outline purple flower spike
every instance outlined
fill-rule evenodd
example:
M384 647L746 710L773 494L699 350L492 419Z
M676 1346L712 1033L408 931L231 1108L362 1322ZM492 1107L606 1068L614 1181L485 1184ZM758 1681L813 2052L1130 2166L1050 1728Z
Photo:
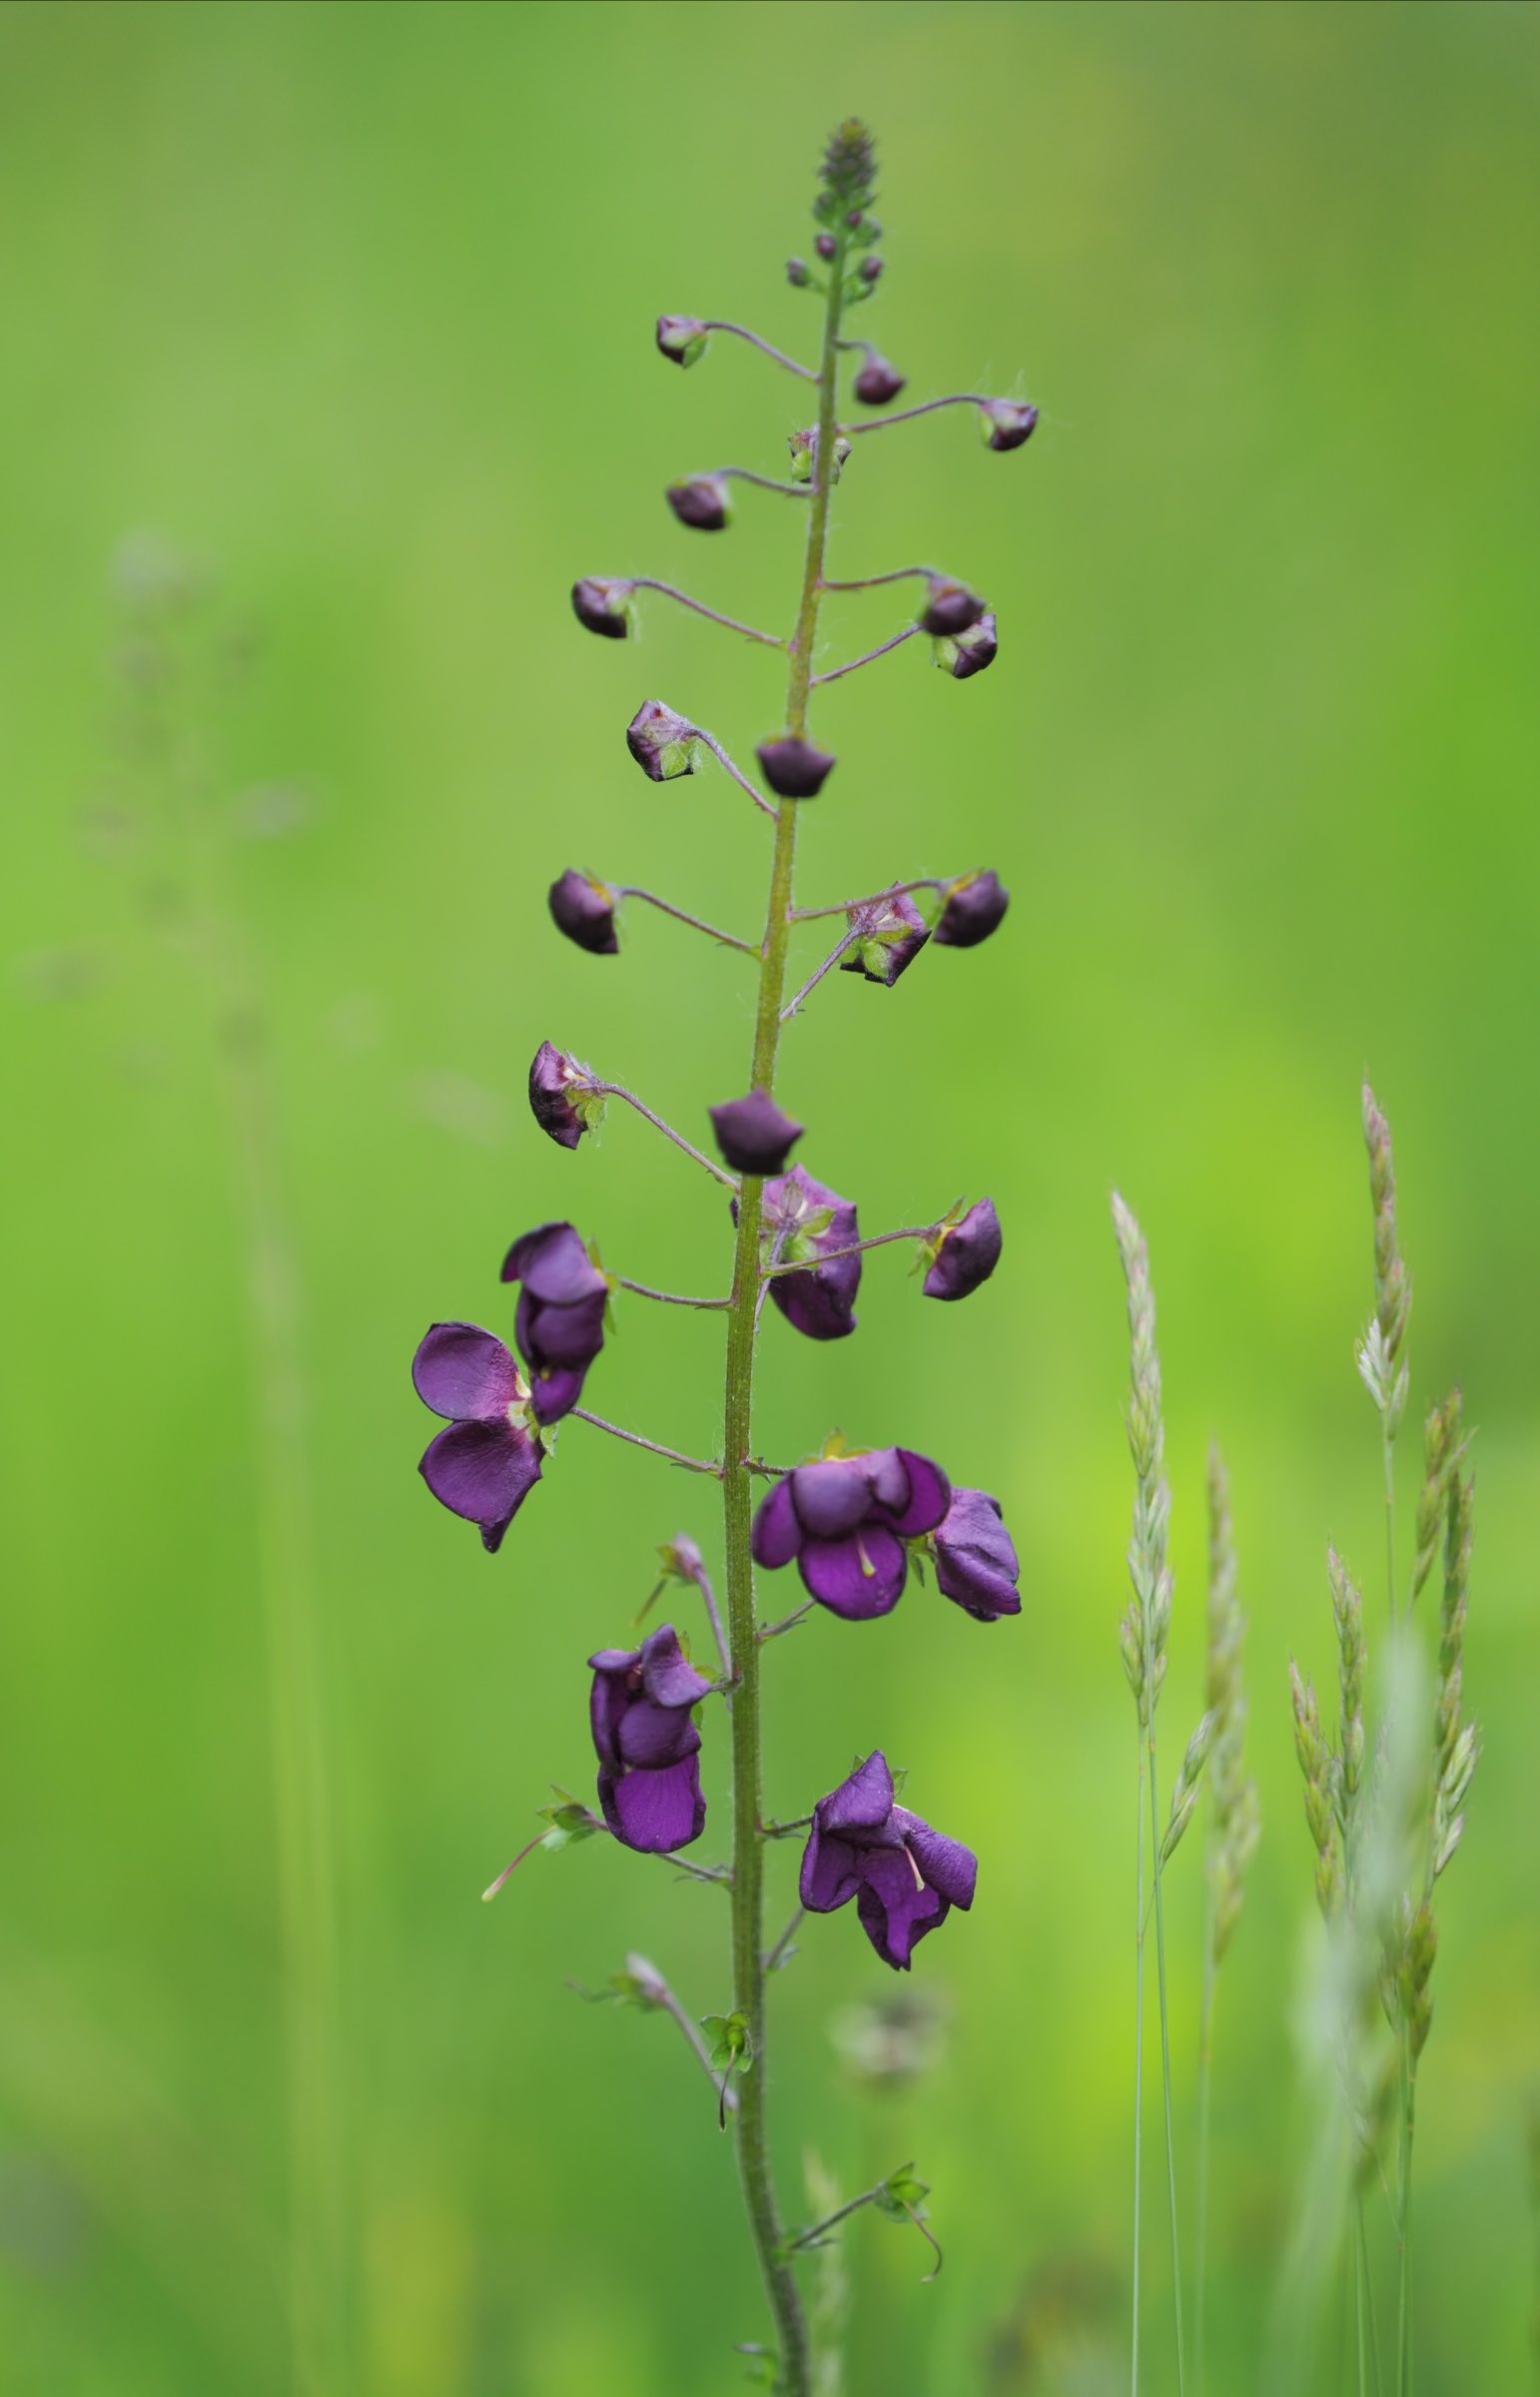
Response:
M855 397L865 404L875 406L887 405L904 390L906 380L889 361L874 352L856 376L853 387Z
M946 891L943 911L934 934L937 944L969 948L987 939L1001 925L1011 899L992 869L960 878Z
M1019 1562L1011 1536L1004 1525L999 1501L984 1491L961 1488L954 1492L949 1514L931 1537L939 1585L944 1595L977 1620L987 1622L1022 1611L1018 1588Z
M817 796L837 761L832 755L822 752L803 737L788 735L758 744L756 755L771 789L780 797L802 799Z
M548 895L549 912L558 929L584 951L601 955L615 955L619 948L615 917L617 899L602 883L573 869L567 869L550 888Z
M927 601L919 619L922 630L937 638L960 635L976 623L986 611L986 601L967 586L938 575L929 577Z
M665 1623L635 1651L603 1650L587 1659L594 1675L590 1703L591 1734L599 1763L598 1793L604 1820L618 1841L640 1854L668 1854L693 1842L704 1828L706 1810L699 1779L700 1736L690 1712L713 1686L686 1661L674 1628Z
M668 486L665 495L678 520L688 527L713 531L725 528L729 520L729 492L726 480L717 474L691 478Z
M763 1243L767 1261L807 1260L807 1270L775 1274L769 1281L770 1298L790 1323L806 1336L820 1341L844 1337L856 1329L854 1306L861 1278L861 1254L840 1255L828 1262L817 1261L829 1251L850 1248L859 1238L857 1207L795 1165L783 1176L765 1184L762 1202Z
M975 624L954 638L943 638L936 643L936 662L948 669L955 679L968 679L993 663L998 653L997 619L993 611L986 611Z
M500 1280L522 1283L515 1316L515 1342L531 1372L530 1402L536 1421L545 1424L557 1421L578 1403L587 1368L602 1349L609 1284L589 1257L579 1234L568 1221L545 1223L521 1236L509 1249L501 1267Z
M860 1922L879 1958L895 1970L909 1970L918 1942L941 1925L954 1905L965 1911L972 1907L977 1881L977 1857L966 1846L937 1833L919 1817L894 1803L894 1781L882 1751L874 1751L837 1790L818 1802L802 1862L799 1891L802 1905L811 1913L833 1913L855 1898Z
M634 586L631 581L619 578L582 577L571 588L572 607L580 623L599 636L618 639L627 638L631 622L630 599Z
M804 1586L818 1602L846 1620L870 1620L890 1612L904 1592L908 1563L906 1542L932 1530L944 1519L952 1496L948 1478L932 1460L906 1449L889 1448L846 1455L831 1455L797 1467L774 1485L756 1511L751 1537L755 1562L773 1571L796 1559Z
M662 782L695 772L696 731L689 721L657 700L647 700L627 727L626 742L631 754L651 780Z
M1008 451L1020 447L1030 436L1038 423L1038 408L1033 404L993 399L983 403L982 426L988 446L997 451Z
M708 329L704 323L691 317L661 316L656 323L656 343L661 354L682 367L690 367L703 355L708 345Z
M602 1119L603 1099L583 1095L593 1077L575 1058L543 1041L530 1065L528 1084L530 1107L537 1123L555 1143L574 1150L584 1135Z
M715 1106L709 1110L719 1150L726 1164L736 1172L752 1175L777 1175L784 1169L789 1152L805 1129L781 1111L766 1091L756 1089L740 1100Z
M932 1260L923 1284L923 1294L946 1301L967 1297L993 1273L1003 1250L1001 1226L993 1200L986 1198L975 1203L958 1221L941 1225L932 1253Z
M532 1429L531 1394L508 1348L489 1331L467 1322L433 1324L418 1345L411 1369L416 1392L431 1410L448 1419L448 1427L434 1436L418 1465L431 1493L451 1512L478 1525L484 1548L495 1553L516 1511L541 1474L541 1449Z
M841 962L841 971L861 974L866 980L892 987L931 938L928 925L912 899L906 894L896 894L871 906L851 911L852 949Z

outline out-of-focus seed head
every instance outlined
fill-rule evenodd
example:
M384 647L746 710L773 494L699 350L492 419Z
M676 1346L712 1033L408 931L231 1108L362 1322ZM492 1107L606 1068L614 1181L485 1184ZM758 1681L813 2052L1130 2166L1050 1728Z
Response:
M823 752L803 737L787 735L758 744L755 755L772 790L782 798L802 799L816 797L837 761L831 754Z
M956 637L938 640L935 645L935 662L950 672L955 679L967 679L990 666L998 654L997 620L993 611L986 611L972 627Z
M626 742L631 754L651 780L662 782L695 772L697 732L688 720L655 699L646 701L626 728Z
M601 882L574 869L567 869L550 888L548 895L549 912L558 929L579 947L593 954L614 955L619 947L616 923L617 898Z
M865 364L855 378L853 388L855 397L866 405L879 406L888 404L904 390L906 380L887 359L870 349Z
M981 428L987 445L994 450L1007 451L1020 447L1030 436L1038 423L1038 408L1031 403L999 400L989 400L983 402L981 413Z
M692 528L707 530L721 530L728 524L730 512L728 483L722 475L711 474L693 477L668 486L666 492L668 502L679 521Z
M662 316L656 322L656 340L659 351L674 363L686 368L697 362L708 346L708 329L702 321L690 317Z
M992 869L962 877L948 887L934 937L939 945L969 948L988 938L1001 924L1011 900Z
M779 1109L767 1091L756 1089L740 1100L712 1107L709 1111L719 1150L725 1163L735 1172L758 1176L781 1174L790 1151L805 1129Z
M572 586L571 601L575 615L585 628L602 637L618 639L627 637L631 626L633 581L622 578L582 577Z
M979 621L986 611L986 601L967 586L938 574L928 577L927 598L918 620L923 630L937 638L959 635Z

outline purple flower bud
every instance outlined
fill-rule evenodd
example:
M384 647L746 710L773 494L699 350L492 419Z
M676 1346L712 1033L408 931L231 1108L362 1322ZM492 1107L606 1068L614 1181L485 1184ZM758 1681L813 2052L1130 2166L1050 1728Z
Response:
M999 1501L984 1491L968 1489L955 1490L948 1515L931 1537L939 1585L944 1595L977 1620L986 1622L1021 1613L1021 1603L1017 1585L1020 1568L1015 1547L1003 1521Z
M1003 400L989 400L982 404L982 425L987 444L996 451L1009 451L1021 445L1030 437L1038 421L1038 409L1034 404Z
M946 667L956 679L966 679L992 665L998 652L997 620L993 611L986 611L975 624L954 638L942 638L936 644L936 663Z
M771 1299L794 1328L813 1339L826 1340L848 1336L856 1327L854 1308L862 1271L861 1254L840 1255L825 1263L818 1260L832 1251L852 1247L860 1238L857 1207L795 1165L782 1177L766 1182L762 1197L762 1246L766 1262L807 1261L807 1270L774 1274L768 1284Z
M902 893L851 911L849 917L853 938L853 950L841 962L841 971L859 974L870 981L892 987L931 938L928 925L911 897Z
M662 782L695 772L695 727L658 700L647 700L626 728L626 742L631 754L651 780Z
M786 270L788 282L795 288L805 288L811 281L811 272L804 260L793 258L787 261Z
M712 1107L709 1111L719 1150L726 1164L736 1172L755 1176L776 1175L783 1171L788 1153L805 1129L778 1109L769 1093L758 1088L739 1100Z
M944 1519L952 1497L948 1478L933 1461L907 1449L889 1449L827 1456L795 1468L775 1483L756 1511L752 1533L752 1556L764 1568L774 1570L796 1559L802 1580L812 1598L847 1620L869 1620L890 1612L903 1593L909 1564L906 1542L934 1529Z
M574 612L584 627L601 636L618 639L627 637L631 623L630 597L635 584L623 578L582 577L572 586L571 599Z
M937 638L959 635L980 620L986 609L986 601L967 586L940 575L928 577L927 602L918 620L923 630Z
M609 1284L593 1264L578 1232L569 1221L544 1223L515 1240L503 1260L499 1279L522 1283L515 1315L515 1342L531 1372L530 1395L534 1418L541 1424L555 1422L571 1410L580 1397L587 1368L602 1349Z
M837 249L837 243L834 236L825 231L818 234L815 241L815 249L819 258L826 262L834 259Z
M875 406L888 404L905 389L906 380L889 361L873 352L856 376L853 387L855 397L865 404Z
M543 1041L530 1064L528 1084L530 1107L538 1125L557 1144L573 1150L602 1117L602 1098L584 1096L584 1087L591 1084L593 1077L575 1058Z
M667 487L666 497L677 518L684 524L696 529L717 530L724 528L729 520L729 492L726 480L718 475L705 475L684 480Z
M818 1802L801 1867L799 1893L803 1907L812 1913L832 1914L855 1898L859 1922L880 1958L895 1970L909 1970L918 1942L942 1924L954 1905L965 1912L972 1907L977 1881L977 1857L965 1845L937 1833L919 1817L896 1804L893 1778L882 1751L874 1751L837 1790Z
M785 735L758 744L756 755L770 788L780 797L798 799L816 797L837 761L831 754L823 752L802 736Z
M584 951L601 955L617 954L619 947L615 916L618 900L603 884L573 869L566 869L548 892L549 912L558 929Z
M860 277L869 285L875 285L883 271L884 261L876 255L870 255L862 260L859 270Z
M1002 1233L994 1201L987 1198L975 1203L958 1221L940 1225L935 1239L930 1267L923 1282L923 1294L943 1300L956 1300L973 1293L994 1271L1002 1251Z
M504 1343L484 1328L460 1321L432 1325L418 1346L411 1369L417 1395L436 1413L448 1419L448 1427L433 1437L418 1467L432 1494L451 1512L478 1525L485 1550L495 1552L516 1511L541 1474L541 1448L533 1430L529 1388Z
M852 230L859 229L863 222L863 212L858 208L848 211L846 219L847 226Z
M603 1818L616 1839L639 1854L666 1854L692 1843L704 1829L706 1810L699 1780L698 1753L702 1741L690 1713L713 1686L685 1660L675 1628L665 1623L635 1651L601 1650L587 1660L594 1674L590 1700L590 1728L599 1765L598 1794Z
M943 911L934 934L937 944L969 948L987 939L1000 925L1009 907L1010 896L991 869L961 878L947 889Z
M702 356L708 344L708 330L704 323L691 317L662 316L657 320L656 331L657 347L664 356L682 367L690 367Z

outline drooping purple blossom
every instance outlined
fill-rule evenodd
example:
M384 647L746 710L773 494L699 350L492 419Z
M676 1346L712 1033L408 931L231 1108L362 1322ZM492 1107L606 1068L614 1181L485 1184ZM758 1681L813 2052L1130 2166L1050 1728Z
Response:
M962 877L948 888L934 937L938 945L970 948L987 939L999 927L1008 909L1011 898L992 869Z
M478 1525L485 1550L495 1552L522 1501L540 1477L542 1459L529 1388L506 1345L487 1329L463 1321L433 1324L418 1345L412 1364L413 1385L426 1406L447 1419L447 1428L433 1436L418 1466L431 1493L451 1512Z
M933 1246L933 1259L924 1279L923 1294L942 1300L958 1300L974 1292L994 1271L1002 1251L1002 1230L993 1200L987 1198L976 1202L959 1220L940 1225Z
M865 404L874 406L887 405L905 389L906 379L887 359L872 351L854 380L853 388L855 397Z
M668 486L665 495L675 515L682 524L695 529L714 530L724 529L730 519L729 485L723 476L713 474L693 477Z
M799 799L816 797L837 761L833 756L820 750L803 737L787 735L760 743L755 752L770 788L780 797Z
M549 912L558 929L584 951L600 955L617 955L619 946L616 924L617 897L602 883L574 869L566 869L547 893Z
M996 399L984 400L982 407L983 428L988 447L998 451L1008 451L1020 446L1030 437L1038 422L1038 408L1031 403Z
M768 1263L806 1259L806 1270L773 1274L768 1284L771 1300L794 1327L812 1339L827 1340L845 1337L856 1328L855 1306L863 1261L860 1253L839 1255L826 1262L819 1261L828 1251L849 1249L860 1238L857 1206L811 1177L801 1165L793 1165L787 1173L765 1184L762 1200L762 1241Z
M869 1620L889 1613L902 1595L909 1569L906 1542L934 1529L944 1519L952 1495L947 1477L933 1461L908 1449L890 1448L847 1455L831 1455L797 1467L777 1481L757 1508L752 1529L752 1556L764 1568L774 1570L796 1560L804 1586L819 1603L847 1620Z
M931 938L928 925L910 895L897 893L850 911L852 947L841 962L841 971L860 974L869 981L892 987Z
M595 1109L602 1113L602 1100L585 1100L582 1094L593 1078L578 1060L543 1041L531 1062L528 1081L529 1103L536 1121L552 1140L565 1148L574 1149L596 1121Z
M964 1844L941 1835L911 1811L896 1805L893 1777L882 1751L874 1751L835 1791L818 1802L801 1866L799 1893L803 1907L813 1913L832 1914L855 1898L860 1923L881 1960L896 1970L909 1970L917 1943L942 1924L954 1905L965 1911L972 1907L977 1881L977 1857Z
M626 742L631 754L651 780L663 782L695 772L697 732L688 720L655 699L645 701L626 728Z
M630 599L635 584L624 578L581 577L572 587L571 599L574 612L583 627L600 636L618 639L627 637L631 627Z
M975 624L954 637L944 637L935 643L935 662L947 669L956 680L968 679L992 665L999 651L997 620L993 611L986 611Z
M558 1221L539 1225L513 1242L502 1263L500 1280L522 1284L515 1314L515 1342L530 1371L530 1400L536 1420L545 1425L557 1421L578 1403L587 1369L602 1348L609 1284L589 1257L580 1235L570 1222Z
M986 609L986 601L967 586L940 575L931 575L928 580L926 601L919 618L921 629L936 638L957 636L979 621Z
M667 1854L694 1842L704 1828L706 1809L699 1778L700 1735L690 1712L713 1686L685 1660L674 1626L665 1623L635 1651L601 1650L587 1660L594 1673L590 1701L591 1734L599 1763L598 1794L603 1818L616 1839L640 1854Z
M948 1514L930 1537L941 1592L978 1621L989 1622L1022 1611L1018 1587L1019 1563L1014 1543L1004 1524L1000 1502L987 1492L971 1489L954 1490Z
M690 367L703 355L708 343L710 329L701 321L690 317L660 316L656 325L656 343L661 354L681 367Z
M748 1175L777 1175L784 1169L789 1152L805 1129L778 1108L768 1092L757 1088L741 1099L712 1107L709 1111L720 1154L731 1170Z

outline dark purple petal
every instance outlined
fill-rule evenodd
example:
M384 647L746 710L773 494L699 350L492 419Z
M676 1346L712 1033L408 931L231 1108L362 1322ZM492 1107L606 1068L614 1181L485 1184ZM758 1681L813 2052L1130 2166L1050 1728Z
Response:
M528 1091L530 1107L537 1123L556 1144L575 1150L586 1129L567 1095L569 1086L582 1075L574 1060L562 1054L550 1042L543 1042L535 1054L529 1070Z
M585 628L603 637L625 638L629 629L629 610L626 603L634 586L630 581L618 578L582 577L572 586L571 599L574 613Z
M853 1257L828 1266L774 1276L770 1283L770 1297L788 1322L803 1335L821 1341L844 1338L857 1328L853 1304L860 1273L860 1257ZM845 1276L848 1268L852 1269L842 1287L830 1277Z
M736 1172L753 1175L778 1175L783 1171L789 1151L805 1129L779 1109L768 1092L758 1088L739 1100L712 1107L709 1111L719 1150L725 1163Z
M944 908L934 934L937 944L968 948L979 944L997 929L1009 907L1010 897L993 871L985 871L966 877L954 884L946 894Z
M815 1820L803 1855L799 1879L799 1901L809 1912L832 1913L856 1895L866 1852L837 1835L825 1832Z
M521 1293L516 1318L516 1339L524 1354L541 1365L587 1366L602 1349L607 1293L583 1299L571 1305L541 1303L531 1298L527 1284Z
M516 1240L506 1253L499 1276L503 1281L522 1280L532 1297L564 1306L595 1297L602 1301L608 1287L605 1277L591 1262L579 1233L569 1221L554 1221L539 1225Z
M697 529L716 530L724 528L729 521L729 496L727 482L717 474L690 478L667 487L665 496L681 524Z
M601 1770L597 1781L603 1818L616 1838L637 1853L669 1854L692 1843L704 1829L707 1808L700 1786L698 1760L693 1754L660 1770L632 1769L619 1776Z
M847 1620L873 1620L891 1611L903 1593L907 1572L907 1552L901 1540L880 1524L870 1524L838 1541L804 1540L799 1559L800 1576L811 1595L826 1607Z
M994 1202L987 1197L974 1204L960 1222L944 1231L939 1249L924 1279L923 1294L945 1300L965 1298L994 1272L1002 1251L1002 1232Z
M787 735L760 743L755 752L769 786L780 797L802 799L816 796L837 762L833 756L818 749L805 738Z
M866 404L875 406L887 404L903 391L906 379L885 359L874 354L855 377L853 388L856 398Z
M562 1419L576 1406L581 1396L587 1367L532 1368L529 1381L531 1409L538 1424L551 1424Z
M1019 1567L1016 1549L1002 1519L1000 1503L986 1492L971 1490L955 1490L948 1514L935 1533L934 1546L938 1583L944 1595L981 1621L1022 1611L1017 1585Z
M985 600L966 586L938 575L930 577L926 603L919 619L922 628L934 637L952 637L961 633L978 621L985 611Z
M775 1484L761 1501L754 1518L751 1536L753 1560L765 1569L779 1569L792 1561L801 1546L801 1533L792 1500L791 1476L787 1475Z
M1005 451L1021 446L1030 436L1038 422L1038 408L1033 404L1000 400L990 400L984 403L983 415L988 426L987 441L992 450Z
M489 1331L469 1323L449 1322L432 1325L419 1344L412 1363L412 1380L418 1395L434 1412L449 1419L488 1422L501 1418L520 1393L518 1369L506 1345Z
M905 1510L910 1502L911 1485L904 1452L892 1447L871 1451L863 1461L871 1499L878 1519L891 1521Z
M926 1884L964 1912L971 1908L975 1893L978 1868L978 1858L964 1843L945 1837L908 1810L896 1807L892 1816Z
M910 1970L913 1951L919 1941L943 1922L949 1910L948 1900L938 1892L918 1883L906 1855L884 1852L867 1858L857 1896L857 1915L879 1957L896 1970Z
M880 1833L886 1828L893 1809L894 1791L892 1775L883 1752L875 1749L837 1788L817 1803L814 1815L821 1830L845 1834Z
M567 869L550 888L548 895L549 912L558 929L583 950L593 954L610 955L617 954L619 946L615 920L616 899L604 885L573 869Z
M661 1625L644 1643L640 1655L644 1691L652 1701L662 1707L688 1710L708 1694L712 1686L710 1680L695 1669L684 1656L677 1633L671 1624Z
M872 1504L865 1457L826 1459L795 1468L790 1476L792 1499L804 1535L826 1540L839 1539L865 1522Z
M901 1509L888 1515L893 1528L905 1538L912 1538L935 1528L945 1516L951 1501L951 1486L945 1473L930 1459L916 1452L900 1449L896 1452L905 1467L909 1484L908 1501Z
M637 1663L637 1653L605 1649L587 1659L594 1675L590 1691L590 1731L600 1765L614 1771L620 1768L619 1729L632 1695L628 1680Z
M909 895L900 893L887 899L881 906L851 912L852 950L842 962L841 971L861 974L865 979L891 988L927 943L931 934L923 916ZM880 937L886 931L892 938Z
M974 625L946 645L942 653L955 679L967 679L991 665L998 655L998 628L995 613L989 610Z
M656 1768L672 1764L700 1750L700 1732L691 1720L688 1708L661 1706L645 1696L634 1698L621 1715L617 1728L618 1747L625 1766Z
M626 729L626 742L631 754L651 780L661 782L694 773L697 733L690 721L656 700L645 701Z
M455 1514L483 1525L506 1525L541 1474L540 1450L527 1434L503 1422L454 1421L431 1441L418 1467L434 1496Z
M770 1297L790 1323L805 1335L822 1341L846 1336L856 1328L854 1305L860 1286L862 1259L859 1252L822 1263L810 1262L806 1270L777 1274L770 1280ZM812 1246L821 1252L850 1247L860 1238L857 1207L794 1164L785 1175L765 1184L762 1214L773 1253L781 1241L781 1253L794 1253L793 1243L803 1222L825 1211L831 1216L826 1230L813 1235Z

